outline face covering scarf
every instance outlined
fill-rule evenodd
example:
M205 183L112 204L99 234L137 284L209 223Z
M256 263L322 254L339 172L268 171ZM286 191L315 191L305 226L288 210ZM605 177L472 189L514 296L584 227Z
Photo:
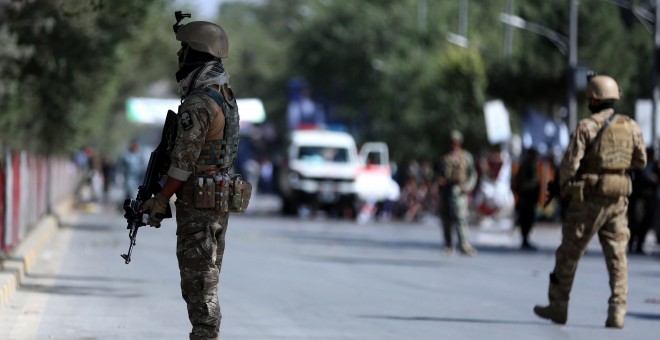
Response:
M221 86L228 83L230 75L225 71L221 61L219 60L215 60L206 63L194 71L190 73L183 79L179 83L179 94L184 98L189 92L191 90L198 87L204 87L214 85Z

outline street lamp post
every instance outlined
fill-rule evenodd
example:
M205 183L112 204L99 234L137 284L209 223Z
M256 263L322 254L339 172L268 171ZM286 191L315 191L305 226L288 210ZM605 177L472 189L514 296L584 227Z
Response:
M657 23L660 16L660 0L655 0L655 14L639 6L634 5L628 1L624 0L602 0L611 3L619 7L630 10L633 14L644 27L648 31L654 35L653 68L651 77L652 83L652 91L651 136L651 145L654 146L658 139L657 135L658 113L660 109L660 91L659 87L660 73L660 27ZM651 31L652 23L655 27L654 32Z
M658 85L660 74L660 24L658 23L660 16L660 0L655 0L655 18L654 22L655 26L654 39L654 59L653 82L653 109L652 116L651 139L651 145L655 147L657 140L657 133L658 115L660 99L660 90Z
M454 44L465 48L469 47L470 43L467 37L468 23L468 0L460 0L459 5L459 15L458 34L452 33L451 32L447 33L447 40Z
M500 13L500 21L508 25L535 33L543 36L549 39L559 50L564 55L568 57L567 97L568 115L568 124L570 131L574 131L577 124L577 104L575 96L575 78L577 66L577 10L578 0L571 0L569 20L569 38L563 35L546 27L533 23L527 21L520 17L506 13Z
M569 131L575 131L577 124L577 104L575 94L575 81L577 65L577 56L578 14L578 0L570 0L569 27L569 38L568 81L567 92L569 120Z

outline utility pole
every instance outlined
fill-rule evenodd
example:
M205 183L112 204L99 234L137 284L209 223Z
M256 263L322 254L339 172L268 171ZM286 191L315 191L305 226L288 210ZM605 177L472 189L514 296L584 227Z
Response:
M463 37L467 38L468 22L468 14L467 10L468 4L468 0L460 0L459 19L459 35L463 36Z
M418 0L418 27L420 31L425 31L426 29L427 17L427 1L425 0Z
M469 47L470 44L467 35L468 25L467 0L459 0L459 11L458 34L453 33L451 32L447 33L447 40L452 43L465 48Z
M653 109L652 116L651 139L651 146L656 147L657 139L657 134L658 114L660 103L660 90L658 84L660 73L660 25L658 22L660 18L660 0L655 0L655 18L654 23L655 27L654 34L654 59L653 82Z
M567 88L568 116L568 123L569 131L575 131L577 124L577 105L575 93L575 80L577 65L577 53L578 19L578 6L579 0L570 0L569 27L569 42L568 65L568 84Z
M513 28L509 25L505 25L504 38L504 53L505 57L510 57L512 53L512 32ZM513 12L514 0L507 0L506 9L505 13L509 15L513 15Z

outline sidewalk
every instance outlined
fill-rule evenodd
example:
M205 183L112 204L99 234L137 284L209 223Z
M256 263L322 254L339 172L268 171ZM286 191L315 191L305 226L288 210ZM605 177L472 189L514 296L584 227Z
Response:
M38 258L47 242L52 239L59 227L63 216L70 214L73 204L73 199L68 199L61 202L54 207L54 214L45 216L37 223L35 227L25 238L16 249L12 250L5 258L0 258L0 308L6 307L12 294L14 293L24 279L26 274L31 268Z

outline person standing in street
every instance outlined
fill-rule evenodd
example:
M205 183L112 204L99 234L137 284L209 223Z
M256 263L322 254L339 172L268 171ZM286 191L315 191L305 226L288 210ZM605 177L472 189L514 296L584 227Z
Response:
M630 202L628 214L629 218L629 227L631 235L628 246L629 252L634 254L645 255L644 246L648 231L653 228L656 211L658 207L658 199L657 195L658 185L658 177L655 160L654 149L651 147L647 147L647 164L645 168L641 169L636 169L633 173L633 193L630 198Z
M570 200L562 228L562 240L556 252L554 269L551 274L548 292L549 306L534 306L535 315L559 324L567 323L569 297L578 263L593 236L597 233L602 247L608 272L611 291L605 327L623 328L627 309L628 275L626 248L630 235L627 225L628 196L632 193L632 181L624 172L629 169L643 168L647 160L644 142L638 124L628 116L614 113L614 103L620 99L620 89L613 77L588 75L587 95L591 117L580 120L560 165L559 182L560 194Z
M138 188L142 183L143 178L146 169L145 158L141 152L141 148L139 142L134 139L130 141L126 151L122 153L118 163L118 169L123 178L124 194L124 199L130 199L134 197L137 192Z
M185 24L178 24L182 17L179 12L174 29L177 40L182 43L178 53L179 69L176 73L182 104L178 107L176 137L171 146L170 157L171 164L167 173L167 179L161 191L145 202L141 210L149 213L149 225L158 226L162 220L172 195L176 193L177 246L176 251L180 273L182 295L187 305L188 315L192 328L189 339L219 339L221 316L218 294L219 275L223 257L229 212L216 204L216 185L224 183L236 158L239 140L239 115L235 97L228 83L229 76L221 60L228 57L228 36L223 28L211 22L196 21ZM212 188L206 198L207 185Z
M450 134L450 151L442 157L437 181L440 198L440 215L445 245L442 251L447 255L453 254L454 248L452 237L455 226L459 244L459 249L464 255L472 256L476 254L476 250L471 245L469 241L468 214L468 194L475 188L477 177L473 157L468 151L462 148L463 136L459 131L453 130Z
M529 236L536 219L536 209L540 192L540 186L538 174L538 153L534 147L526 150L525 155L521 163L517 174L514 180L514 188L518 195L518 204L517 208L518 216L517 220L519 225L522 239L521 250L537 250L529 241Z

